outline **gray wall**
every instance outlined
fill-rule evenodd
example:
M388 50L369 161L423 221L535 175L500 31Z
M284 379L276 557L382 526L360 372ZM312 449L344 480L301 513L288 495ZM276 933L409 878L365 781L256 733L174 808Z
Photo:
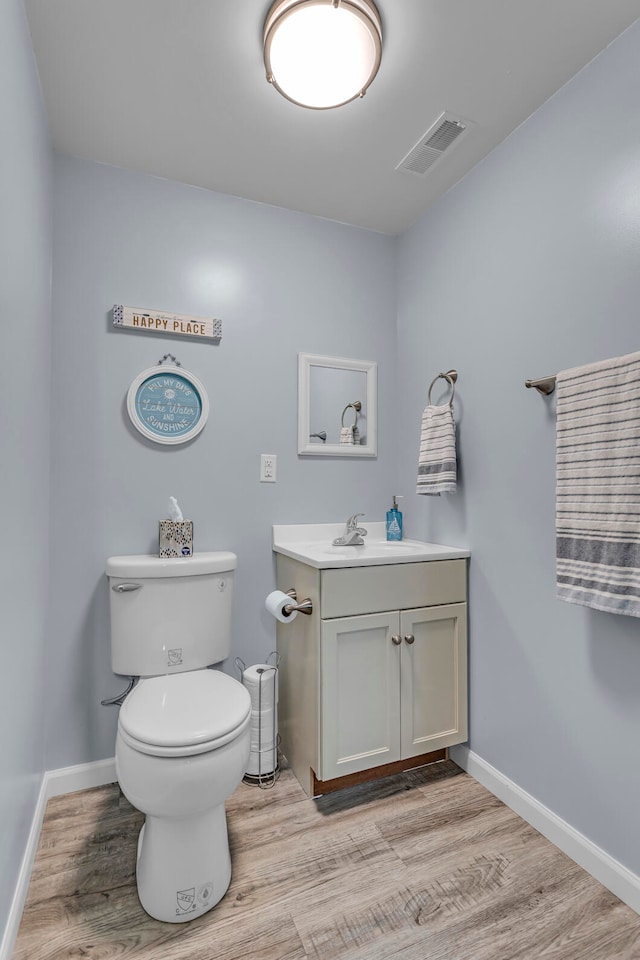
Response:
M400 240L398 252L398 365L403 388L399 400L401 479L409 535L471 546L470 587L470 746L474 751L635 872L640 873L638 733L640 729L640 623L635 619L610 615L554 600L555 403L524 387L523 380L640 349L640 22L614 43L462 181ZM461 484L457 495L432 499L413 496L420 416L430 378L449 367L457 367Z
M55 158L54 323L52 406L52 635L50 643L47 768L113 756L117 711L99 707L100 698L117 692L124 684L110 672L107 591L104 564L109 555L156 551L158 519L166 515L169 494L177 497L185 516L194 521L196 550L232 549L238 554L232 656L224 667L232 673L235 655L250 663L262 660L275 646L275 622L264 610L264 597L275 585L271 546L271 524L336 521L363 510L369 519L383 519L395 475L393 412L395 401L395 273L394 238L69 157ZM297 355L299 351L378 361L381 452L376 460L297 457ZM130 426L124 405L128 387L139 372L155 364L169 351L206 386L212 408L205 431L187 446L167 447L146 441ZM223 336L219 345L112 329L110 312L113 303L223 318ZM260 452L277 454L277 484L259 483Z
M0 127L3 137L0 161L0 318L3 334L3 414L0 418L0 468L3 522L3 545L0 554L0 606L2 610L3 637L0 676L0 732L2 776L0 782L0 940L4 927L33 815L44 766L43 690L49 506L49 413L51 229L51 159L46 126L22 0L8 0L0 5Z

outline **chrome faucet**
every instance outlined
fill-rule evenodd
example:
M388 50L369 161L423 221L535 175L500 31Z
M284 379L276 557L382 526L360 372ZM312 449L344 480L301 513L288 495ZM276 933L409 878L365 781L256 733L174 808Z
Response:
M343 535L333 540L333 545L362 545L364 542L363 537L367 536L367 531L365 528L358 526L357 521L360 516L364 516L364 513L358 513L350 517L347 521L345 531Z

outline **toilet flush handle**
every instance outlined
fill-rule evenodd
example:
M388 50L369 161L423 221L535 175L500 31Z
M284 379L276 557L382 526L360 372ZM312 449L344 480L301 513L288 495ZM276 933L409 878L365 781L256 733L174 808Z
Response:
M139 583L129 582L123 582L113 586L112 590L119 593L131 592L140 589L143 585Z

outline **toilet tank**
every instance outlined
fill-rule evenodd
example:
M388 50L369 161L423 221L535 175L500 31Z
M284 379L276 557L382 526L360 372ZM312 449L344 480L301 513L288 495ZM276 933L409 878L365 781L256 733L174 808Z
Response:
M238 558L231 551L197 553L190 557L166 558L145 555L112 557L107 560L106 571L109 581L112 670L118 674L147 677L199 669L229 657L231 641L231 612L234 576Z

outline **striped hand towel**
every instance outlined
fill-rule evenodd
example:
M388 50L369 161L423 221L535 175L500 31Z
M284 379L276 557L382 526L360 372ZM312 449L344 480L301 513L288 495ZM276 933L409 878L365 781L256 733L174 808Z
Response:
M434 495L456 492L457 470L455 440L455 426L451 404L435 405L428 404L423 413L421 428L417 485L416 494Z
M605 611L640 617L640 357L637 353L565 371L557 375L557 494L556 517L557 558L557 598Z

